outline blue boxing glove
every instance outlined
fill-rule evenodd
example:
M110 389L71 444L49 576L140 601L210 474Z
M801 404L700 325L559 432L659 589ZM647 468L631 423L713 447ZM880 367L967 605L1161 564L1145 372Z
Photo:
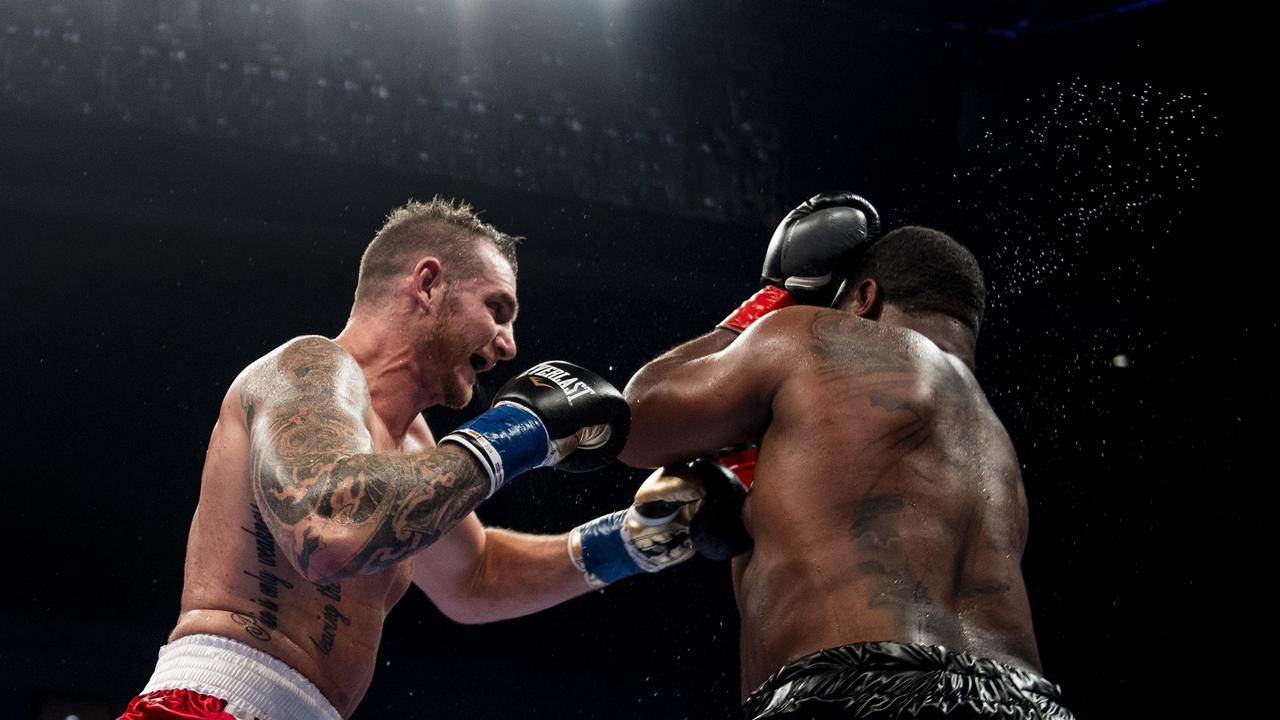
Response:
M457 443L470 451L490 476L490 496L517 475L539 467L554 466L573 472L586 472L600 468L613 461L626 441L630 419L627 403L613 385L589 370L564 361L552 361L539 364L510 380L500 388L490 409L442 438L441 442Z
M689 531L690 523L706 495L705 488L696 476L686 472L682 465L668 470L661 468L655 470L638 489L632 506L586 523L572 530L569 537L569 556L591 587L599 588L626 577L643 572L655 572L683 562L694 554Z

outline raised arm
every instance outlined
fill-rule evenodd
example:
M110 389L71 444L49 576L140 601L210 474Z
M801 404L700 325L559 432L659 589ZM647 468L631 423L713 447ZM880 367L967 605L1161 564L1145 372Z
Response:
M297 339L250 370L240 390L250 434L251 474L256 498L275 537L298 570L312 581L325 581L382 570L438 539L487 497L489 478L470 452L457 445L443 445L416 455L374 452L366 421L370 400L363 373L353 358L332 341L315 336Z
M786 370L778 365L795 350L787 343L787 335L772 328L762 332L753 324L779 310L796 304L826 306L835 296L843 266L878 233L878 214L866 200L849 192L831 192L815 196L792 211L778 224L766 250L761 276L763 287L710 333L679 346L647 364L630 381L624 393L632 409L632 434L619 459L631 465L648 467L682 461L741 443L758 441L767 422L772 398Z
M777 380L772 374L767 357L753 357L755 336L738 338L733 332L719 328L710 333L685 343L651 361L632 377L623 393L632 409L632 431L620 457L623 462L638 467L652 467L677 463L733 445L758 440L766 424Z

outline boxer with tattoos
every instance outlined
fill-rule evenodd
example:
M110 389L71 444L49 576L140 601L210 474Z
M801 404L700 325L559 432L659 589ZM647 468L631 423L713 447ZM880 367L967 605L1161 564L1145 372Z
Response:
M563 362L542 363L504 385L492 408L436 443L421 414L426 407L467 405L477 375L516 355L513 323L517 314L515 240L479 220L467 206L437 199L393 211L363 254L350 321L337 338L298 337L250 365L231 383L213 429L189 536L180 616L150 681L121 717L129 719L174 718L297 720L348 718L370 685L385 616L414 582L448 616L460 622L483 622L532 613L588 591L603 572L599 558L635 550L619 523L596 522L590 535L537 536L483 527L473 510L519 473L545 465L586 472L610 462L627 438L628 410L619 392L592 372Z
M733 464L749 487L736 529L718 522L712 547L737 549L732 576L741 619L741 676L746 718L1070 718L1055 686L1040 676L1040 662L1020 563L1027 536L1027 506L1014 447L974 376L976 340L985 305L984 279L972 253L941 232L919 227L900 228L875 242L876 213L864 200L846 192L815 197L785 218L772 239L763 269L764 288L716 329L655 359L634 375L624 392L632 408L632 431L620 459L631 465L672 467L661 496L671 507L722 481L707 461L686 466L680 462L740 444L758 444L753 480L740 454ZM690 479L700 491L692 492L672 477Z

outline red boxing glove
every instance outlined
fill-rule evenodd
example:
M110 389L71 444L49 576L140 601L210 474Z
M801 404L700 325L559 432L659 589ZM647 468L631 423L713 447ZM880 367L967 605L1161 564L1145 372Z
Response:
M777 309L797 304L791 293L785 289L774 285L767 285L758 291L721 322L716 327L726 329L739 334L754 322L768 313Z

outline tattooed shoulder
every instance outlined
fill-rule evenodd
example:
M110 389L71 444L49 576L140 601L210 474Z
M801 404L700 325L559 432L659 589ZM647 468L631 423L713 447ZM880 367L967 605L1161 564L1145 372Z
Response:
M356 361L346 351L331 340L318 336L303 336L294 339L273 351L250 367L244 375L240 393L241 404L250 425L264 403L283 397L304 402L346 401L360 407L368 403L368 389L363 373Z
M910 362L910 353L902 344L876 330L871 322L837 310L824 310L814 315L809 328L809 348L820 358L859 371L886 371L900 369Z

